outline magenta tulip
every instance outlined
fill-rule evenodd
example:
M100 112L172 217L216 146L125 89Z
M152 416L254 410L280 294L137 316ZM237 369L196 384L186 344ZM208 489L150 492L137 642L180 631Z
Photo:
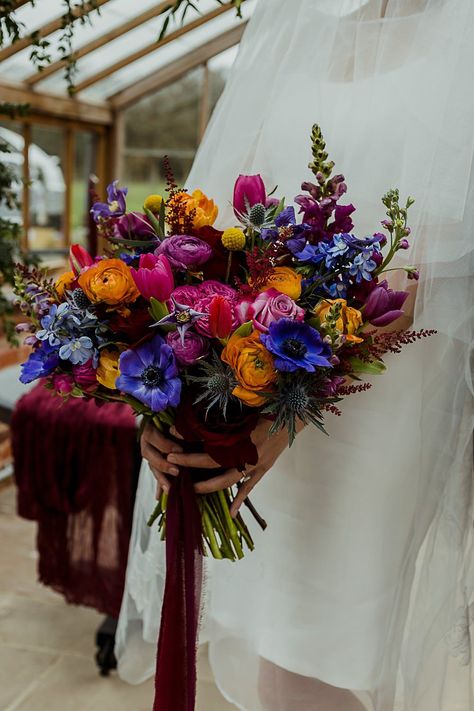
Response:
M385 279L373 289L370 293L365 304L363 311L364 320L369 321L372 325L381 327L388 325L404 314L402 307L405 301L408 296L408 292L400 291L394 291L388 288L388 284Z
M174 278L169 261L166 256L148 253L140 256L139 267L138 269L131 268L131 273L136 285L142 296L148 300L153 297L159 301L166 301L170 296L174 288Z
M247 214L254 205L259 204L266 205L266 189L260 174L251 176L239 175L234 187L233 204L234 212L238 218L242 214Z

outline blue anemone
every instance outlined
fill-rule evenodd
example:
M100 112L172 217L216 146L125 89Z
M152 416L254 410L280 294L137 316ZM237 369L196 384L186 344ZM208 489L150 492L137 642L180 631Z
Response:
M32 382L37 379L48 376L56 369L59 364L59 357L57 351L50 347L48 343L43 343L40 347L35 350L29 355L28 359L21 367L21 374L19 379L22 383L27 384Z
M288 372L293 372L299 369L303 369L309 372L314 372L317 367L332 367L330 362L331 350L328 344L323 341L319 332L307 324L289 319L281 319L270 324L268 334L261 334L260 338L265 346L274 356L274 363L277 370Z
M154 412L164 411L169 406L177 406L180 400L181 392L181 384L173 350L160 335L156 335L153 339L140 345L136 349L124 351L120 357L120 375L116 383L117 388L123 392L132 396L149 407Z

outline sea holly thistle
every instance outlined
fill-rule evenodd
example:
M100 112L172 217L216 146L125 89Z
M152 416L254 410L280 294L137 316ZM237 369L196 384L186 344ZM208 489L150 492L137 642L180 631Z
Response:
M211 409L215 407L223 414L225 420L230 403L242 405L241 401L232 395L232 392L238 384L233 370L219 358L219 357L214 351L210 362L203 361L198 365L203 375L189 375L188 380L192 383L196 384L202 391L200 395L195 399L195 404L202 403L206 405L206 417Z

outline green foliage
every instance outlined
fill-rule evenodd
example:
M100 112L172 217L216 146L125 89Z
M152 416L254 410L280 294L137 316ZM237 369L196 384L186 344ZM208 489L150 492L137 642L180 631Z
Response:
M15 346L19 343L15 333L13 317L14 308L12 302L5 293L5 287L14 287L15 266L19 262L30 263L34 261L21 251L21 239L23 228L18 222L4 217L0 217L0 324L8 340ZM19 207L15 185L17 179L13 171L2 159L2 154L10 152L8 145L0 138L0 208L5 208L13 210ZM27 106L21 105L17 107L11 104L0 104L0 114L6 115L12 118L18 115L24 115L27 110Z
M161 41L167 33L171 19L178 18L182 25L190 9L201 15L201 11L199 7L199 0L175 0L169 2L162 11L165 17L160 33L158 41ZM230 0L230 3L226 3L222 0L215 0L220 5L229 4L235 6L237 17L242 18L242 5L245 0Z

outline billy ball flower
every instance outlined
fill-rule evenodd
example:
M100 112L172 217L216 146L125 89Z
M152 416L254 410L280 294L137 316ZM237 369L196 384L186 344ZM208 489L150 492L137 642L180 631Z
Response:
M243 231L239 228L227 228L223 233L221 239L223 245L227 250L232 251L236 251L243 250L245 246L246 242L246 237Z
M119 390L132 396L147 406L154 412L161 412L169 406L175 407L179 404L181 393L181 383L173 350L160 335L156 335L152 340L142 344L132 350L127 350L121 354L119 363L120 375L117 379L116 386Z
M331 349L323 340L319 332L305 323L288 319L282 319L270 324L268 334L260 334L260 339L265 346L273 355L276 369L285 372L294 372L299 369L314 373L317 367L332 367L329 359L331 355Z
M164 201L164 199L161 195L157 194L150 194L145 200L143 205L144 209L149 211L155 214L158 214Z

